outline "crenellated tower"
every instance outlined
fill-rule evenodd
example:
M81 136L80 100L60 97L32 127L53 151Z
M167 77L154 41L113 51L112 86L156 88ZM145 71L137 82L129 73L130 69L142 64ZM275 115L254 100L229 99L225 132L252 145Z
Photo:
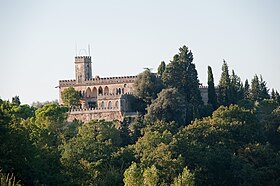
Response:
M76 83L81 83L90 79L92 79L92 73L91 56L76 56L75 59L75 67Z

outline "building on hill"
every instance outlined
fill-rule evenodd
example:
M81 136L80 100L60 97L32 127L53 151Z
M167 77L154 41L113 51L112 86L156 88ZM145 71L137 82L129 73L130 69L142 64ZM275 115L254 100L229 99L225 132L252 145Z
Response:
M72 121L76 119L80 120L85 122L94 119L103 119L108 121L117 120L121 121L127 116L135 116L136 114L130 107L129 100L129 96L133 94L133 86L135 79L136 81L137 76L104 77L95 76L93 79L92 74L92 62L90 56L75 56L75 79L71 80L59 80L59 104L64 104L61 98L61 94L63 90L72 86L76 90L80 92L81 96L81 107L70 110L68 116L68 121ZM207 87L201 85L200 90L204 103L207 103Z

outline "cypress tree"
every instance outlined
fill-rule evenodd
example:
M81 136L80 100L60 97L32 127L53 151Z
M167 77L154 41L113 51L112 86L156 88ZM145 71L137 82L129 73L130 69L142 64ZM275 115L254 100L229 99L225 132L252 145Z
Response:
M270 98L269 94L269 90L266 85L266 83L263 79L261 74L260 77L260 83L259 83L260 85L259 89L260 87L260 99L264 100L262 99L268 99Z
M275 99L278 103L280 106L280 96L277 90L276 89L275 95Z
M250 86L248 82L248 79L245 80L244 91L244 97L245 99L249 99L250 97Z
M271 99L275 100L276 98L275 92L273 88L272 87L271 98Z
M229 98L229 103L231 104L235 104L240 100L244 99L244 92L243 85L241 81L240 77L235 74L234 70L232 70L232 75L230 77L230 81Z
M163 72L165 71L166 65L164 61L162 61L159 66L157 70L158 70L157 74L161 76L162 76Z
M228 66L225 60L223 60L222 71L221 77L219 82L218 91L218 102L221 106L222 105L226 106L230 104L229 100L230 88L230 79L228 70Z
M250 98L252 101L260 100L260 88L259 79L257 75L255 75L251 82L251 85Z
M212 71L212 69L209 65L208 68L208 104L212 105L213 109L216 109L217 107L217 95L215 89L214 83L214 79Z

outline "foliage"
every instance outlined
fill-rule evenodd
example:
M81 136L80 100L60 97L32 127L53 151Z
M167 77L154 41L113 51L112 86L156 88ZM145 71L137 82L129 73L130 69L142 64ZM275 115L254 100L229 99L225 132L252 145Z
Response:
M218 92L219 90L218 97L218 101L220 105L222 105L226 106L230 104L229 100L230 92L229 94L230 88L230 78L228 70L228 66L225 60L223 62L222 68L222 72L218 88L219 86Z
M11 174L5 174L0 171L0 185L3 186L21 186L20 181L16 181L16 179L14 175L13 174L9 175Z
M191 120L200 116L199 110L203 103L199 88L199 83L197 71L194 63L193 62L193 55L191 51L185 46L179 49L179 53L174 56L172 61L167 65L165 70L162 76L162 79L165 85L169 88L176 88L184 97L184 103L187 109L186 116L186 123L189 123Z
M12 98L12 103L18 106L21 104L19 96L16 96Z
M217 104L217 96L214 84L214 79L212 71L212 69L209 65L208 67L208 104L209 104L214 108L212 109L216 109L218 105Z
M158 172L157 168L153 165L149 168L148 166L147 170L146 168L143 173L144 183L145 186L156 186L158 183L159 179Z
M39 127L48 129L51 131L55 131L64 126L64 122L66 118L66 113L68 109L65 107L60 106L56 104L46 104L41 108L37 109L35 113L36 117L36 123Z
M238 101L243 99L244 97L244 90L243 85L241 81L240 77L238 77L235 73L233 69L232 71L232 75L230 77L230 91L229 100L230 104L236 104Z
M113 153L113 152L117 151L117 147L121 144L120 132L114 127L114 123L102 121L100 122L96 121L92 121L81 126L78 131L78 134L67 142L64 143L61 147L61 161L66 169L67 173L71 178L71 184L85 184L87 185L94 184L98 185L102 183L105 184L104 181L108 184L115 181L113 180L115 168L110 166L110 157ZM113 176L110 179L104 180L102 178L107 175Z
M215 93L214 80L211 67L208 68L208 84L209 100L208 105L203 105L198 87L199 83L192 53L187 47L183 46L166 67L163 61L159 67L158 75L146 70L137 77L137 97L126 95L134 111L138 113L137 117L128 117L122 122L91 121L87 123L78 121L66 122L68 108L61 106L56 102L35 103L31 106L21 104L18 95L10 101L0 100L0 168L5 173L0 173L1 185L19 185L18 179L22 185L172 185L176 186L183 185L280 185L280 97L278 92L272 88L271 97L265 81L261 77L255 75L250 86L247 79L244 85L234 71L229 76L227 63L224 61L221 78L219 84L219 104L225 105L217 108ZM14 174L4 174L10 172ZM164 88L161 81L165 84Z
M174 179L174 183L171 185L176 186L194 186L195 184L194 174L191 173L188 169L188 167L185 167L183 170L182 174L179 174L177 178Z
M64 104L65 105L69 107L74 107L79 105L80 104L80 100L81 96L78 90L77 92L71 85L71 87L64 89L61 93L61 98Z
M162 132L156 131L146 131L143 137L139 138L134 146L137 158L139 159L141 168L145 170L146 169L152 166L156 167L158 171L159 183L171 184L173 178L175 177L182 167L182 160L181 156L174 157L171 149L170 148L169 144L172 140L172 134L167 130Z
M186 120L185 118L186 116L186 112L184 99L183 95L179 93L177 89L173 88L168 88L170 89L163 89L159 94L157 99L153 101L151 105L148 108L148 112L146 116L146 118L151 120L152 121L161 120L167 122L175 121L176 122L182 124L184 124Z
M247 79L245 80L244 91L244 97L245 99L249 99L250 97L250 86Z
M256 74L252 80L251 85L251 90L250 99L253 101L259 101L265 99L269 99L270 97L268 93L268 90L266 86L266 82L263 79L261 75L260 78L259 78Z
M148 104L149 104L153 101L152 100L156 99L158 93L162 90L163 86L161 80L153 73L148 69L146 69L146 70L138 75L137 78L134 83L134 95L142 99Z
M257 177L261 175L265 177L267 183L271 183L274 185L280 184L276 177L277 177L278 166L274 166L273 164L278 165L279 155L278 151L268 147L267 147L272 155L271 159L263 153L258 155L254 154L248 156L249 160L246 164L242 163L241 154L235 152L242 152L245 146L245 148L251 144L267 144L267 134L265 131L265 123L258 120L256 113L234 105L227 107L221 107L214 112L212 117L205 118L202 120L196 120L190 125L181 130L175 137L172 143L173 148L178 154L182 154L185 159L186 165L190 168L190 172L194 172L195 184L202 185L232 185L230 184L238 185L242 184L247 185L255 185L262 182L254 181L253 176ZM260 164L256 165L254 160L251 162L252 158L259 158L256 156L264 157L263 165ZM257 174L254 173L255 168L260 167ZM270 167L271 171L267 171L268 167ZM249 175L253 173L256 175Z
M143 185L143 179L142 170L139 168L135 162L133 162L129 168L124 172L124 185L127 186L139 186Z
M163 61L162 61L159 66L157 70L158 70L157 74L160 76L162 76L165 70L166 66L165 62Z

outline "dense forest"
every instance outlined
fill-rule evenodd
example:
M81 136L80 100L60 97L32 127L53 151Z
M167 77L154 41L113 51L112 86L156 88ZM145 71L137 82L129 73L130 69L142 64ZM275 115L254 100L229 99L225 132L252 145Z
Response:
M18 96L13 97L11 101L0 100L0 185L117 185L136 186L145 185L149 186L164 185L182 186L189 185L280 185L280 95L274 88L270 91L261 75L256 75L250 80L242 81L233 69L230 74L227 62L223 60L221 75L218 86L214 84L214 78L211 67L208 65L208 104L203 103L199 88L200 84L192 52L184 45L168 64L161 62L156 73L152 73L148 68L139 74L134 85L134 94L131 98L132 106L138 113L138 117L128 118L121 122L91 121L85 124L79 121L67 122L67 113L70 107L78 104L77 100L79 95L73 91L68 91L64 106L57 103L50 103L29 105L21 104Z

